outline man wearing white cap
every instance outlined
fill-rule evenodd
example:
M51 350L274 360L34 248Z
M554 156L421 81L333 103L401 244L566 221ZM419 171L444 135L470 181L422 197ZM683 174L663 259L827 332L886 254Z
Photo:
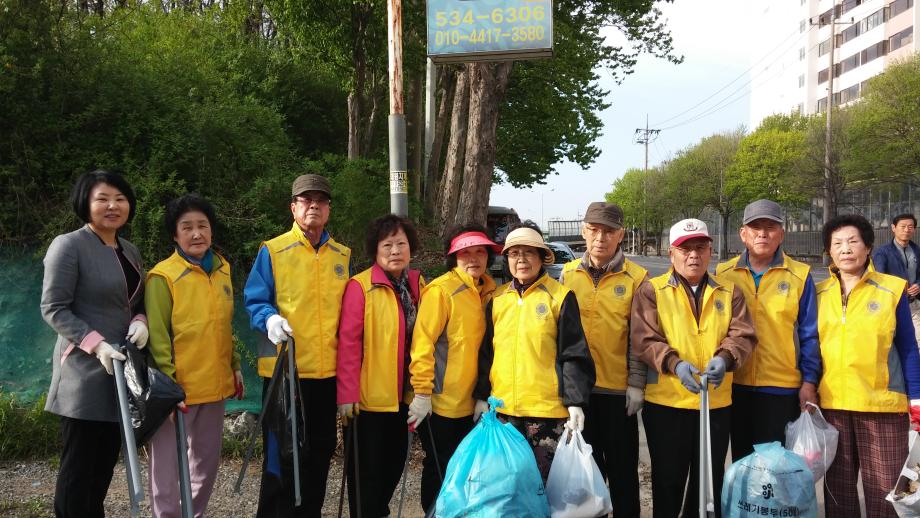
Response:
M634 297L630 336L634 354L649 365L643 418L652 467L653 508L655 516L676 517L684 510L683 517L695 516L699 508L698 495L699 393L702 388L698 376L707 374L710 385L710 423L714 495L720 495L731 424L731 372L741 366L750 355L757 341L742 291L731 283L707 272L712 253L711 241L706 224L698 219L684 219L671 227L669 253L672 265L670 271L641 285ZM717 505L716 516L722 515Z

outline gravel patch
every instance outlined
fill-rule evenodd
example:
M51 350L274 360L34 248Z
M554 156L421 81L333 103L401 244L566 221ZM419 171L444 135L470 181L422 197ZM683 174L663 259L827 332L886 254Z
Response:
M56 460L39 461L18 461L0 462L0 518L40 518L53 517L53 495L58 466ZM240 459L223 459L218 476L208 509L208 517L242 517L255 515L258 499L261 458L254 458L250 463L240 493L236 494L233 489L242 464ZM419 501L420 495L421 461L424 455L419 444L415 441L409 462L402 516L409 518L420 518L425 517ZM119 461L105 504L107 517L128 517L130 508L124 463ZM342 475L341 439L340 444L332 460L323 512L324 517L336 517L337 513ZM643 517L651 517L651 484L649 467L644 460L640 462L640 496ZM400 491L398 487L390 507L392 516L396 516ZM147 483L146 454L141 449L142 478ZM141 505L141 517L151 517L149 501L145 500ZM347 497L344 502L343 516L347 516ZM145 496L149 498L149 488L145 485Z

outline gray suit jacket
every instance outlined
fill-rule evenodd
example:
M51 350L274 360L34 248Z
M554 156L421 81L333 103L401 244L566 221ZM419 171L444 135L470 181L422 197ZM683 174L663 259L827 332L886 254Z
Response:
M118 418L114 378L106 373L96 356L79 348L82 341L94 331L102 335L103 339L114 346L124 341L131 321L140 314L143 318L143 296L144 274L139 251L133 244L119 237L119 242L126 256L139 273L140 281L134 293L128 295L126 281L116 251L105 244L86 226L75 231L57 236L49 247L44 260L44 274L41 307L43 318L58 334L52 359L53 373L45 410L63 416L87 420L115 422Z

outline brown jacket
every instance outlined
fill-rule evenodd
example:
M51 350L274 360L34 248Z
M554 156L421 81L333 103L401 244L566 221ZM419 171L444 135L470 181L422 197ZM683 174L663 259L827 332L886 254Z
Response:
M654 286L647 279L642 282L634 296L632 307L630 336L632 347L631 352L639 359L663 374L672 374L680 358L677 352L669 344L659 324L656 294ZM728 333L716 349L716 353L726 361L726 371L732 371L741 366L750 355L757 341L752 321L742 291L735 285L732 295L732 313ZM694 318L699 319L698 301L702 299L702 290L708 289L708 273L700 283L699 298L695 297L686 280L672 270L671 275L675 277L684 288L690 302Z

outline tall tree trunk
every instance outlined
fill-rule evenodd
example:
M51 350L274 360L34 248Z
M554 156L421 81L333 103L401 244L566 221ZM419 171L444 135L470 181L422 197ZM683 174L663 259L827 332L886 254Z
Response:
M471 70L470 85L469 119L464 164L465 175L457 209L453 214L455 224L468 223L485 224L496 156L496 137L500 106L507 90L508 81L512 67L512 62L490 63L476 63L469 66Z
M448 144L446 159L440 185L437 209L437 221L439 230L441 234L454 222L453 214L456 208L460 184L463 179L464 155L466 147L468 118L470 99L470 72L472 65L467 64L457 77L451 117L450 138Z
M426 173L425 190L425 205L429 214L434 214L438 191L436 187L441 177L440 168L443 144L450 108L453 102L454 92L456 84L454 71L442 66L439 75L439 83L438 95L440 99L434 130L434 137Z
M371 109L365 124L364 134L362 138L362 143L360 147L360 157L366 157L370 156L374 141L376 125L376 121L378 117L381 96L377 93L376 82L372 77L372 84L375 85L370 96Z
M354 2L351 8L352 56L354 67L351 89L347 98L348 120L348 131L347 154L349 161L361 157L361 122L363 98L365 94L365 87L367 71L366 58L364 47L367 25L368 8L364 3Z

